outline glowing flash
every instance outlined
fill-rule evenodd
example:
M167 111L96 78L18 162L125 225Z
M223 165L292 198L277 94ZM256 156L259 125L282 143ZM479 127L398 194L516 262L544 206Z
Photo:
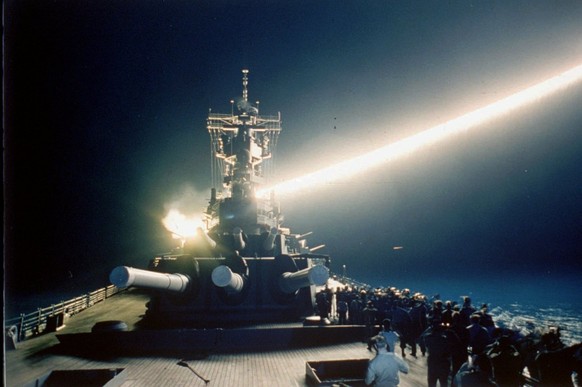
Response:
M203 222L199 217L193 216L186 216L175 209L171 209L162 221L163 225L172 233L173 238L178 239L185 239L193 237L197 234L197 230L199 227L203 227Z
M500 117L514 110L525 106L564 89L573 84L582 80L582 64L554 77L481 108L396 142L387 145L365 154L299 177L285 181L263 190L257 191L257 196L263 196L272 190L281 195L292 193L309 188L317 187L350 177L384 163L386 163L416 151L422 147L436 143L450 136L464 132L486 122Z

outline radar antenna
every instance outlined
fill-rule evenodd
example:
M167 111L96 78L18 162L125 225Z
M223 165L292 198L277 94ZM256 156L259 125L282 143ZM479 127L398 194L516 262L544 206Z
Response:
M243 86L242 97L243 101L248 102L248 88L247 90L248 82L248 76L249 70L247 69L243 69L242 71L243 75L242 82Z

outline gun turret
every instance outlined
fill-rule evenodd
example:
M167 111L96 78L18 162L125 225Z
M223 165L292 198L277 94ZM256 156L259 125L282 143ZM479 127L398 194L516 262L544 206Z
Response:
M118 266L112 270L109 276L110 282L114 285L121 288L125 287L134 286L146 288L165 290L180 293L184 293L189 289L191 281L190 277L186 275L177 273L173 274L156 272L124 266Z
M324 265L317 265L294 272L286 272L282 274L279 279L279 287L282 292L289 294L293 293L302 288L313 285L320 286L324 285L329 278L329 271Z

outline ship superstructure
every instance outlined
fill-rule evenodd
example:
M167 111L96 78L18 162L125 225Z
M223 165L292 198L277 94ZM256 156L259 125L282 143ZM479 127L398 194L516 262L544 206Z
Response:
M263 116L259 114L258 101L254 107L248 100L248 70L243 70L243 87L242 96L236 103L236 115L234 110L235 101L231 99L231 114L214 113L210 112L207 121L207 128L210 136L213 184L210 203L206 212L206 227L214 233L229 233L238 226L245 235L259 235L264 232L268 232L275 228L279 230L281 226L281 216L278 205L272 197L265 199L256 197L255 192L266 183L267 174L272 173L273 155L281 128L281 116ZM249 254L261 254L256 249ZM217 186L220 190L217 195Z
M242 96L237 100L231 100L231 114L209 112L207 123L211 146L213 184L209 204L204 213L204 227L199 228L195 237L185 239L177 253L160 255L151 261L147 270L124 267L115 268L109 277L116 286L138 286L152 289L152 298L148 306L147 319L157 324L172 323L201 325L234 324L273 321L293 321L313 314L315 287L326 283L329 276L329 256L314 254L304 239L308 234L294 234L284 227L279 204L273 194L262 197L256 195L257 190L263 188L272 174L275 148L281 129L281 115L260 115L259 103L251 104L248 98L248 69L242 71Z

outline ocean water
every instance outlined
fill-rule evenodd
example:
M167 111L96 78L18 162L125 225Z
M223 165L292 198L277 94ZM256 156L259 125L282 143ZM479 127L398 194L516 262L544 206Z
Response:
M438 277L434 278L419 276L407 278L403 276L395 283L380 277L368 277L369 284L375 284L379 287L395 286L400 289L407 288L413 293L418 292L425 294L429 298L436 298L446 301L461 303L463 295L471 297L473 306L477 308L486 303L496 325L528 333L533 329L544 331L550 326L559 327L562 341L568 345L582 342L582 277L576 274L547 277L526 275L493 276L489 277L459 273L451 277Z
M500 305L495 307L490 310L490 314L492 315L497 326L518 330L525 334L532 333L534 329L544 330L551 326L560 328L561 340L567 345L571 345L582 342L582 314L579 309L571 304L558 304L552 307L542 307L524 304L513 303L506 305Z

